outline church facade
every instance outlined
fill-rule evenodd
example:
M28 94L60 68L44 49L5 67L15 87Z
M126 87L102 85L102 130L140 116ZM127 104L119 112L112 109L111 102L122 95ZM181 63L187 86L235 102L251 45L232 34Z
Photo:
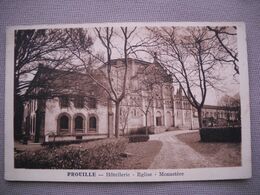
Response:
M27 92L27 99L24 104L24 118L23 129L33 142L41 142L69 140L86 139L96 139L114 136L115 122L115 105L104 92L104 90L87 75L76 72L54 70L43 66L39 66L38 70ZM198 120L196 112L182 93L180 89L174 87L171 79L165 80L167 73L161 68L160 76L156 78L151 76L154 69L158 64L135 59L128 59L128 72L126 82L126 94L120 105L120 118L119 122L120 134L128 134L139 128L147 126L155 133L163 132L169 129L198 129ZM114 59L112 66L112 83L115 87L115 92L120 91L120 80L122 77L122 59ZM105 67L100 67L99 71L104 73L104 74L95 73L95 78L106 85L104 79L107 75L105 73ZM214 110L213 116L218 109L211 107L207 110ZM151 87L151 90L142 87L147 85ZM212 112L205 110L205 115Z

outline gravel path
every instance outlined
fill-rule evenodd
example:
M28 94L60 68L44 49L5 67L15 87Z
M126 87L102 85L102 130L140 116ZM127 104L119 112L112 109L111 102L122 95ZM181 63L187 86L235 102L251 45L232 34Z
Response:
M159 153L155 157L153 162L150 166L149 168L152 169L166 169L187 168L195 168L210 167L214 167L218 166L216 163L212 162L211 163L209 159L207 159L189 146L178 139L177 140L176 135L184 133L191 133L196 131L183 130L179 130L181 131L172 131L159 134L151 135L150 136L150 140L158 140L162 142L163 144L161 149Z

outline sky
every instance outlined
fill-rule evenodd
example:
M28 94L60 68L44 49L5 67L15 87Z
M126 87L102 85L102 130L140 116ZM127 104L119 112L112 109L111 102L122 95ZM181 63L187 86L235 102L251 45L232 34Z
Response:
M239 75L234 75L234 70L231 64L224 64L218 68L218 71L221 76L222 80L220 84L218 84L220 90L208 89L205 104L217 105L219 99L226 94L230 96L233 96L239 92ZM112 42L114 47L112 50L112 58L114 59L123 57L123 49L124 43L122 33L120 27L114 28L114 34L117 36L112 37ZM133 35L130 39L130 44L140 43L141 39L142 40L148 41L151 40L146 38L150 36L148 32L144 27L138 27ZM94 28L90 28L88 31L89 35L93 38L94 43L93 46L93 50L98 53L102 55L106 56L106 51L100 40L98 39L97 34ZM152 62L153 60L152 56L144 52L138 51L136 56L132 55L131 57L133 58L137 57L142 60ZM178 32L181 35L185 29L185 28L178 31ZM132 26L127 29L130 31L134 29ZM28 79L32 78L30 75Z
M239 92L239 75L234 75L234 71L233 67L231 63L227 64L224 64L220 66L217 70L219 73L222 80L219 84L216 84L220 90L213 89L209 88L207 92L206 101L205 99L205 104L213 105L217 105L221 97L225 95L233 96ZM115 28L114 31L117 35L118 36L112 39L113 43L113 45L118 48L113 50L112 51L112 58L121 58L123 57L122 53L123 43L122 33L121 33L119 28ZM145 28L140 27L136 29L136 34L133 34L133 36L130 41L133 44L138 43L139 41L144 39L144 37L148 37L150 35L149 34ZM148 53L141 52L137 52L137 57L145 61L147 61L152 62L153 60L152 56L148 55L146 54ZM96 38L93 47L95 51L104 51L101 53L105 54L104 48L98 38ZM180 35L184 34L185 28L181 27L179 31L177 31ZM91 29L90 32L92 31L92 36L94 35L95 37L95 32ZM235 39L230 42L232 42L236 41L236 39ZM129 28L130 31L134 28ZM176 85L177 89L178 85Z

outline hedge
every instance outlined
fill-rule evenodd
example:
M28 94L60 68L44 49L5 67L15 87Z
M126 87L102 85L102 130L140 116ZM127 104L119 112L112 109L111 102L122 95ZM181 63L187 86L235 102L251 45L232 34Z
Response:
M204 142L241 142L241 127L225 127L219 128L215 127L209 128L202 128L200 129L200 133L201 141Z
M122 157L119 155L125 150L127 143L127 139L123 138L119 139L112 139L99 141L91 143L93 146L88 148L88 144L83 145L56 147L51 148L49 147L33 152L29 151L21 153L15 155L15 168L41 169L105 169L112 168L117 165L120 161Z
M133 129L128 133L131 135L146 135L146 127L139 127L141 128ZM148 129L148 134L154 134L154 133L151 128L152 127L147 127Z
M145 142L149 140L149 135L133 135L129 136L129 141L130 143L137 142Z

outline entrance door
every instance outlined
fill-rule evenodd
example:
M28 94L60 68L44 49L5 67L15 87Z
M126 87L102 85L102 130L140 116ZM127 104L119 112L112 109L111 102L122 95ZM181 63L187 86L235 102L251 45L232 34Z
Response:
M156 126L162 126L162 122L161 117L156 117Z
M161 112L157 111L156 114L156 126L162 126L162 117Z

